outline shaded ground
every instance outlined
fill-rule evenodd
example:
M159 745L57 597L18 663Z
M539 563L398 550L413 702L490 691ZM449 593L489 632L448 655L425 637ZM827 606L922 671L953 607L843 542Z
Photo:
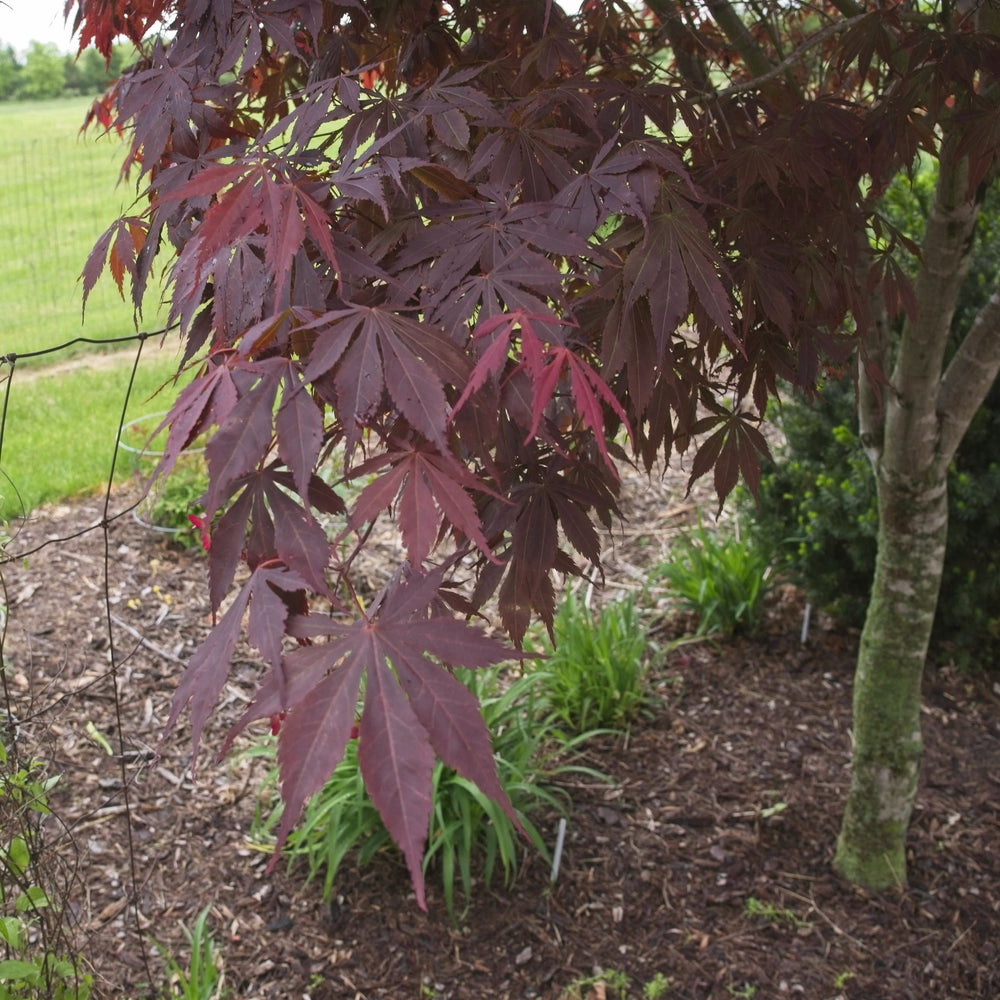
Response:
M232 996L263 998L585 998L638 997L658 973L670 980L669 998L784 997L863 999L1000 997L1000 959L995 928L1000 917L1000 687L946 670L929 672L925 697L926 765L911 837L910 887L876 899L841 884L828 869L848 775L850 690L856 638L826 627L799 646L800 607L792 591L775 596L767 635L753 641L688 645L655 658L649 714L624 738L591 746L587 760L614 780L577 784L559 879L553 887L541 862L529 861L515 887L478 896L458 929L452 928L431 882L428 915L416 909L403 864L386 854L364 871L343 868L332 908L294 872L265 873L266 859L244 843L260 780L259 766L239 755L217 766L206 753L195 783L186 774L188 732L184 727L152 758L182 664L208 627L204 566L200 555L174 552L125 516L108 532L109 602L118 667L111 673L103 578L106 555L101 531L45 548L3 568L10 616L4 654L24 740L64 776L52 799L58 819L47 826L52 847L79 866L69 879L70 914L99 998L146 997L150 975L163 978L152 936L186 960L182 928L208 903ZM613 558L612 589L631 589L693 507L654 491L633 496L631 527ZM86 501L49 510L23 528L8 552L24 554L54 536L67 536L101 519L99 502ZM212 749L248 699L257 667L248 652L238 660L206 744ZM122 796L117 714L120 710L130 797L130 826ZM85 731L89 722L112 743L112 757ZM613 971L632 979L628 994L615 992ZM134 878L138 887L138 921L126 903ZM653 631L663 649L671 627L662 621ZM590 976L592 983L573 994L568 986ZM539 823L554 838L555 816Z

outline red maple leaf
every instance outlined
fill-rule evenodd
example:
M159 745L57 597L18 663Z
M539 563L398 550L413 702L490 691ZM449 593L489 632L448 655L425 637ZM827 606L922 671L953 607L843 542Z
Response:
M478 668L514 657L517 653L466 623L445 616L427 617L426 610L443 580L440 570L424 576L416 576L388 591L374 613L349 625L311 616L290 622L292 633L307 636L314 643L286 654L279 669L272 668L229 740L250 721L287 714L280 723L278 758L285 809L278 835L275 859L308 797L321 788L343 756L346 745L357 727L360 769L368 791L394 841L402 848L422 909L425 905L422 860L431 806L431 775L435 756L497 801L517 825L516 817L497 776L488 733L473 695L448 668L460 666ZM360 722L355 722L362 677L366 683Z

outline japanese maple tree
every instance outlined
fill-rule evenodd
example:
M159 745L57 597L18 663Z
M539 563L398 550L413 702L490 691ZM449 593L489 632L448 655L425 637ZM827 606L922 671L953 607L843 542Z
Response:
M106 265L139 309L153 267L168 268L173 312L196 376L174 404L162 475L194 437L208 432L209 595L219 623L192 659L174 698L170 726L189 708L196 742L219 695L242 627L268 666L242 723L274 718L288 830L303 802L330 774L358 722L360 767L373 800L405 855L422 905L421 862L434 753L504 803L477 705L449 668L481 666L514 655L533 617L552 624L555 576L600 566L599 528L615 524L619 464L635 460L647 468L692 448L692 479L711 472L721 502L742 474L753 488L765 443L758 426L780 379L809 387L824 362L843 362L883 312L907 302L907 288L892 260L893 232L866 239L880 189L927 141L928 124L900 69L881 104L872 61L891 60L900 18L888 5L766 5L774 21L742 19L728 2L655 2L636 12L617 0L587 0L576 15L547 0L442 3L437 0L68 0L82 39L107 55L120 34L144 53L90 115L129 139L125 170L139 193L132 212L110 226L84 268L85 295ZM354 567L375 523L388 517L400 532L399 564L377 593L364 593ZM510 646L469 624L492 599ZM241 562L250 574L232 595Z
M857 288L868 293L868 309L851 306L859 337L856 368L861 438L874 472L878 497L878 558L855 674L851 782L833 866L849 880L877 889L901 886L907 879L907 829L916 795L922 755L921 681L941 583L948 523L948 470L963 437L1000 371L1000 283L971 323L954 321L986 190L997 183L997 155L1000 132L1000 6L995 0L940 2L731 3L716 0L698 4L656 0L652 4L672 45L680 72L707 92L751 91L793 123L810 102L838 97L865 126L859 154L869 161L861 192L873 209L893 173L932 172L937 183L921 230L905 238L873 213L858 261ZM745 143L744 175L771 184L788 166L767 156L753 139ZM903 276L895 246L913 254L916 279L911 287Z

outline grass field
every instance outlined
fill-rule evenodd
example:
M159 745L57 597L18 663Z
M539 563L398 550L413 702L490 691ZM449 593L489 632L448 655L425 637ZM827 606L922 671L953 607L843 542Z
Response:
M132 364L130 357L81 357L57 368L46 368L35 362L18 362L10 387L0 462L0 521L14 520L39 505L99 490L107 481ZM130 419L168 410L177 392L169 382L177 367L179 354L174 344L157 350L152 341L145 346L125 419ZM115 477L120 482L132 473L129 454L119 454ZM0 395L8 387L0 381Z
M79 336L98 338L121 336L134 331L131 303L122 301L109 274L102 277L88 302L85 325L81 325L82 286L77 280L93 244L112 221L130 208L136 193L128 183L117 184L123 148L118 139L96 133L78 134L90 101L86 98L41 102L7 102L0 106L0 354L19 353L50 347ZM152 290L145 305L142 328L152 330L161 326L167 312L157 307L160 292Z

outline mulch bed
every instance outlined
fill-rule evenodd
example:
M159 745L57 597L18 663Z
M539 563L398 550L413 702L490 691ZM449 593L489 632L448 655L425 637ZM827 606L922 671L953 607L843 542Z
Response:
M207 904L232 997L279 998L638 998L657 974L670 980L669 998L783 997L862 999L1000 997L997 921L1000 917L1000 684L943 667L928 670L924 706L926 754L922 786L912 826L909 887L876 897L841 883L829 865L849 776L851 679L857 639L825 621L800 645L801 603L794 591L781 587L773 597L767 633L753 640L677 645L674 619L656 622L649 710L627 736L590 743L585 762L607 773L611 782L577 781L558 881L538 859L529 859L515 885L478 894L455 929L431 880L427 915L416 908L402 861L388 852L363 871L344 865L330 907L298 871L266 873L267 858L245 842L262 779L261 764L238 752L218 764L211 755L249 698L259 667L251 650L240 650L194 781L188 772L189 732L183 725L160 747L172 687L209 624L203 556L171 549L125 516L111 525L107 553L100 530L45 547L3 568L9 614L4 654L23 743L60 773L49 836L54 854L70 861L67 916L101 999L148 996L150 976L164 980L154 938L186 962L183 928ZM631 484L629 525L610 557L610 594L633 590L696 508L668 490ZM8 553L23 553L100 521L101 501L89 499L40 512L21 528ZM103 576L107 557L116 669L111 671ZM111 756L85 731L89 722L112 744ZM125 747L128 811L121 786L120 745ZM625 995L615 990L616 972L633 984ZM554 840L556 816L538 818ZM137 886L138 918L126 901Z

